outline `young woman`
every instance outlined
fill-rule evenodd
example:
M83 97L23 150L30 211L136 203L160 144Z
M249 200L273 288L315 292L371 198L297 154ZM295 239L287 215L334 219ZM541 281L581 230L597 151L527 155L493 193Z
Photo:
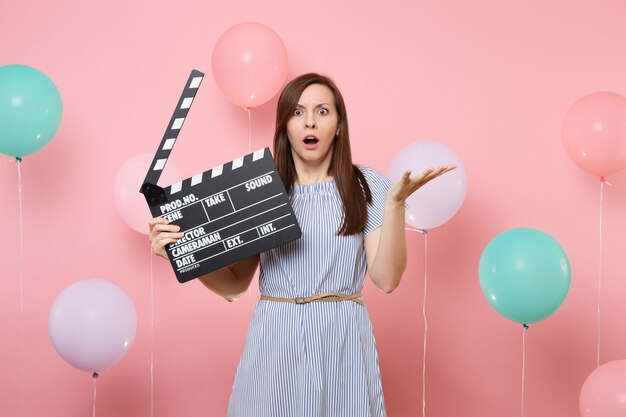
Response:
M248 288L258 266L261 299L255 309L244 352L240 360L231 396L228 415L232 417L369 417L386 415L375 343L370 320L361 296L366 271L376 286L387 293L393 291L399 284L406 265L405 220L405 204L407 197L429 181L454 168L446 166L426 170L415 177L408 172L394 185L382 175L371 169L352 165L347 116L342 94L329 78L316 74L306 74L292 80L283 90L278 103L274 141L274 158L302 231L302 238L199 278L205 286L230 301L237 300ZM184 236L177 227L160 218L150 220L150 241L155 253L166 258L165 246Z

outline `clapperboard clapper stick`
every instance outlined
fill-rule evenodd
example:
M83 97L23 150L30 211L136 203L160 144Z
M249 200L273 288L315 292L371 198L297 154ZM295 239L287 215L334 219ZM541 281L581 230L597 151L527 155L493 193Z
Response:
M202 72L193 69L190 75L140 190L144 194L153 217L163 217L180 226L185 236L174 244L168 245L166 250L178 281L183 283L215 270L297 239L301 236L301 231L278 173L269 148L261 149L164 188L157 186L158 180L169 156L204 76Z

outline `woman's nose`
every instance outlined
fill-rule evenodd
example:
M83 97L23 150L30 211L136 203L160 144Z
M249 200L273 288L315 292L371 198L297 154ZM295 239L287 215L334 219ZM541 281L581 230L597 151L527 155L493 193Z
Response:
M310 128L312 129L316 128L316 122L314 118L312 117L308 117L310 118L307 118L305 125L306 128Z

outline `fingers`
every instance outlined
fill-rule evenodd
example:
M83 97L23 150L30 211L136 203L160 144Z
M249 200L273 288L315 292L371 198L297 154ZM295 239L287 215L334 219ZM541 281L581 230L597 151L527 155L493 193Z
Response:
M161 217L157 217L149 219L149 228L151 232L155 226L160 224L162 225L166 225L170 222L166 219Z
M430 181L456 168L456 165L443 165L435 168L431 167L424 170L420 173L414 176L411 176L411 171L405 171L405 172L399 182L399 188L397 192L397 198L401 200L405 199Z
M405 171L402 176L392 187L389 191L388 197L388 201L404 203L409 196L430 181L452 170L456 169L456 165L452 164L447 165L442 165L435 168L431 167L424 170L419 174L412 176L410 170Z
M399 181L399 183L405 186L411 182L411 172L412 171L408 170L404 172Z
M149 220L150 231L149 240L154 253L166 259L168 259L165 249L166 245L174 243L183 237L184 233L180 232L180 226L169 223L166 219L157 217Z
M423 185L429 181L455 169L457 165L450 164L452 165L443 165L436 168L429 168L425 169L422 173L417 176L413 178L414 181L419 182L421 181Z
M169 221L164 218L157 217L149 220L149 227L152 235L153 233L166 232L179 232L181 228L177 225L169 224Z
M154 253L159 256L163 257L165 259L169 259L167 253L165 249L166 245L173 243L174 243L179 239L175 238L165 238L160 240L152 241L151 243L151 247Z

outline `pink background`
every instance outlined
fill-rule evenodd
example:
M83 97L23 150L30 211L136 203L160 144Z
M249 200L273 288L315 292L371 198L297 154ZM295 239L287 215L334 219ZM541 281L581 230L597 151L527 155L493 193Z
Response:
M150 416L150 357L154 354L154 416L223 416L257 291L230 305L194 282L179 285L165 262L153 259L154 295L151 299L151 258L146 238L127 227L114 208L112 186L117 169L132 155L154 152L191 68L207 74L171 159L189 176L248 152L248 115L221 96L210 74L212 47L221 33L237 22L256 21L271 27L283 39L289 54L289 78L311 70L329 74L342 89L348 105L355 162L386 172L389 162L403 145L422 139L441 141L459 154L468 172L468 194L457 216L428 234L426 415L436 416L495 417L520 415L522 328L492 310L480 291L477 270L481 251L494 236L512 227L534 227L553 235L567 251L573 271L570 292L562 307L545 321L531 326L526 339L525 413L536 417L577 416L580 387L596 365L596 294L599 272L599 179L581 170L569 159L561 143L560 128L567 108L582 96L595 91L613 91L626 96L626 3L621 0L573 1L402 1L284 2L279 0L218 2L192 0L107 2L4 0L0 14L0 65L20 63L34 66L51 77L61 92L65 111L59 132L47 147L23 160L24 244L24 322L20 322L17 166L9 157L0 158L0 215L4 228L0 251L0 415L20 416L20 372L25 372L25 416L69 417L90 415L93 403L91 376L68 365L57 355L47 335L47 315L56 296L71 283L85 278L105 278L123 287L139 311L136 341L127 356L98 379L97 416ZM424 237L412 232L408 237L410 260L400 288L386 296L367 283L366 298L377 337L389 416L421 416L423 320ZM626 358L625 301L626 172L611 177L605 191L601 334L601 363ZM275 100L252 110L252 150L271 144ZM154 305L154 340L151 344L151 301ZM20 330L25 344L20 353Z

